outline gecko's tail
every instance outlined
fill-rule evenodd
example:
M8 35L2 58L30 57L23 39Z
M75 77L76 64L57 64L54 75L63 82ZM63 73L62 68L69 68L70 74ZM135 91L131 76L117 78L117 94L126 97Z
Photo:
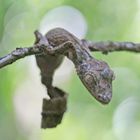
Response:
M66 112L67 106L67 94L63 91L60 89L56 87L52 87L51 91L48 91L53 93L49 93L55 95L52 98L48 99L44 98L43 100L42 113L42 117L41 128L45 129L46 128L53 128L57 126L59 124L60 124L63 117L65 110Z

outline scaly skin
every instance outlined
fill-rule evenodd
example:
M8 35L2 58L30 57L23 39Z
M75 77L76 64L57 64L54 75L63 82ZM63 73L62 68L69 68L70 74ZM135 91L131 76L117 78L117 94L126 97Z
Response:
M112 70L111 70L106 62L98 60L92 57L87 47L86 46L85 39L84 42L80 40L73 35L67 31L61 28L57 28L50 30L45 36L45 37L51 47L46 46L46 55L36 56L37 63L41 71L42 81L43 85L44 83L48 89L53 89L52 83L53 75L57 67L62 63L63 57L63 56L67 56L74 64L78 75L80 79L92 96L94 96L96 100L97 100L103 104L105 104L109 103L112 97L112 82L114 79L114 74ZM54 96L51 93L50 94L50 96Z

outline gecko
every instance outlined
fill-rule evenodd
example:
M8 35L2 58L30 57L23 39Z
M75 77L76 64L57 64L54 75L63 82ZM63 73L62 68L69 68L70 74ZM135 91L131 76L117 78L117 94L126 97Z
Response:
M60 65L62 63L65 56L69 58L73 63L75 67L77 74L85 87L86 87L90 94L98 101L103 104L108 104L110 101L112 97L112 82L114 79L114 74L107 63L103 61L95 59L90 53L90 52L86 44L86 40L81 40L79 39L71 33L61 28L54 28L46 33L45 37L40 33L37 31L35 32L36 38L35 44L37 45L38 43L38 47L42 47L43 49L44 54L40 54L36 55L36 61L39 68L40 68L41 78L42 83L46 86L48 95L50 96L50 100L45 99L43 100L42 115L42 120L41 127L44 128L51 128L55 127L59 124L60 124L64 113L66 110L67 101L67 97L65 92L59 88L53 86L53 78L55 71Z
M48 90L49 96L53 98L55 95L51 94L51 90L53 89L52 80L53 82L53 77L55 70L59 67L63 60L64 56L68 57L73 63L75 67L77 74L85 87L86 87L90 94L98 101L103 104L108 104L110 101L112 97L112 82L114 79L114 72L112 71L107 63L101 60L98 60L91 55L89 50L87 46L86 45L86 40L81 40L79 39L71 33L62 28L55 28L49 31L48 31L44 37L44 39L49 45L44 47L46 52L46 54L42 55L36 55L36 60L41 72L42 83L46 86Z

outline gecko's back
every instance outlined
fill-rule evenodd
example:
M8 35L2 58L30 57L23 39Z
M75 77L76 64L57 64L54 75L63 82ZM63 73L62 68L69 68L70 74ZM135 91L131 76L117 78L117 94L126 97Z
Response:
M46 36L49 42L49 44L53 46L54 47L58 46L59 45L64 43L65 42L69 41L73 42L80 43L80 40L73 35L69 32L64 29L60 28L55 28L53 29L48 32L47 32Z

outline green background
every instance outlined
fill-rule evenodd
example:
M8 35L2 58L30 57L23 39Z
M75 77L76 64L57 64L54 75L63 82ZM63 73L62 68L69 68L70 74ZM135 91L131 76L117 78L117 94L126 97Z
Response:
M69 98L68 110L61 125L54 129L41 130L37 129L37 133L34 137L34 131L31 138L31 132L26 131L24 132L19 124L17 128L17 122L13 101L14 93L17 87L25 81L28 72L24 59L0 70L0 139L7 140L40 140L59 140L112 140L139 140L140 138L140 96L140 55L138 54L126 52L114 52L107 55L104 55L98 52L93 54L97 58L105 60L112 68L115 72L116 78L113 84L113 98L110 104L105 107L93 99L82 84L75 73L72 75L70 80L67 85L64 85L63 89L70 93ZM140 21L140 2L137 0L119 0L115 1L111 0L56 0L20 0L16 1L12 0L0 0L0 57L17 47L31 45L34 41L34 37L33 33L38 27L42 18L48 11L60 6L67 5L71 6L79 10L84 16L88 26L87 39L97 41L103 40L140 42L140 27L139 29ZM117 113L121 115L120 120L116 119Z

